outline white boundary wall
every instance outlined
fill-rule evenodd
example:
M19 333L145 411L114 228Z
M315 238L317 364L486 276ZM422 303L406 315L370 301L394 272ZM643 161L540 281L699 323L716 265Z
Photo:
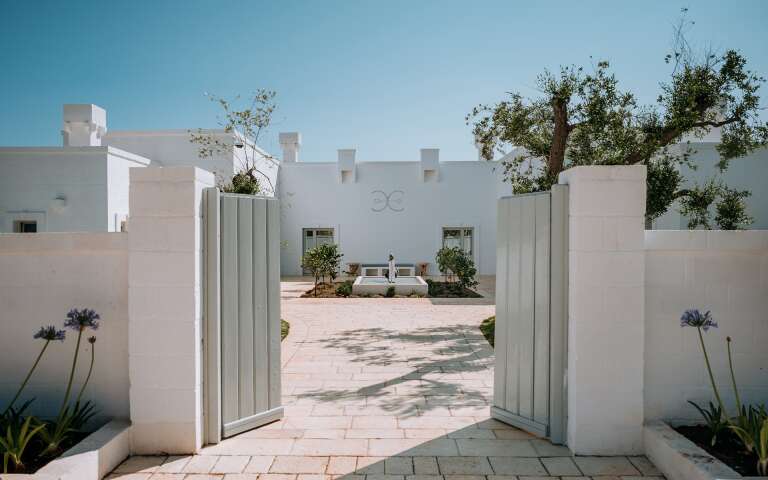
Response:
M768 403L768 231L657 231L645 231L646 264L645 411L646 420L663 419L675 424L701 422L700 414L686 401L691 400L703 405L714 400L696 329L680 327L679 318L684 310L692 308L711 311L720 328L710 330L704 336L718 386L727 408L734 412L735 404L727 358L726 337L731 337L735 373L743 402Z
M62 329L67 312L73 308L92 308L101 315L100 328L86 334L96 336L96 361L92 377L84 397L95 402L99 411L96 424L113 417L127 418L129 413L128 386L128 235L123 233L48 233L44 234L0 234L0 386L0 408L4 410L33 363L44 342L32 338L41 325L54 325ZM20 400L34 398L30 412L45 417L51 417L57 414L65 390L77 333L68 329L65 343L52 341ZM78 376L73 388L76 396L85 377L90 359L90 346L84 340L79 361Z

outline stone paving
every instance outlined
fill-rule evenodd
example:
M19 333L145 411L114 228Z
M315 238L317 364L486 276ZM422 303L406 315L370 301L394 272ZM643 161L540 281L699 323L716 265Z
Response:
M291 332L283 347L283 380L285 419L204 448L198 456L130 457L108 477L128 480L169 479L282 480L531 480L547 478L575 478L626 479L660 477L659 473L645 457L572 457L568 450L489 418L488 412L492 391L493 351L477 329L480 321L494 314L492 285L485 289L486 299L466 300L410 299L301 299L296 297L310 285L303 282L283 282L283 317L291 323Z

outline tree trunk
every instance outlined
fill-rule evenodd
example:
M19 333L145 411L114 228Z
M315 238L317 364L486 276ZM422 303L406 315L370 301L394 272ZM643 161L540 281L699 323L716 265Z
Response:
M554 176L558 175L563 169L567 140L569 132L568 125L567 103L565 99L555 98L552 101L554 129L553 130L553 135L548 162L549 175Z

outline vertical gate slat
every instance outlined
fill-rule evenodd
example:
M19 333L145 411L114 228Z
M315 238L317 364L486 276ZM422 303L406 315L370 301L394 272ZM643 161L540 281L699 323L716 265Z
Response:
M534 344L534 373L533 377L534 405L532 417L535 421L544 424L548 423L549 415L549 362L550 340L550 240L550 195L539 195L535 197L535 291L534 306L535 328L533 340Z
M238 198L238 229L238 308L239 326L238 330L239 350L239 396L240 416L245 417L254 414L254 349L253 340L254 336L253 303L253 272L252 205L252 198Z
M267 200L267 237L268 241L267 250L269 259L267 288L269 355L269 408L278 408L281 404L281 324L280 301L280 219L279 204L277 200Z
M221 220L222 227L221 246L221 267L222 271L221 286L222 358L222 415L224 423L230 422L239 418L239 404L238 331L238 280L237 273L238 269L237 246L237 203L232 198L222 197L221 202L222 215Z
M508 332L519 332L520 314L520 283L521 233L519 227L522 217L521 202L513 202L510 206L509 227L509 251L508 296L506 301L508 314L507 318ZM507 346L506 409L517 414L519 410L519 373L520 351L520 336L507 333Z
M267 222L267 201L263 199L255 199L253 205L253 215L252 219L253 231L253 257L254 273L253 277L254 319L254 332L252 341L254 346L254 387L253 391L255 408L257 412L267 410L269 406L268 397L269 369L268 346L268 308L267 304L268 292L268 270L267 237L268 233Z
M534 331L534 289L535 267L534 260L535 250L535 196L526 196L521 198L522 202L521 222L519 226L520 236L520 277L519 284L520 300L518 328L519 360L516 366L519 370L519 399L518 414L525 417L532 417L533 411Z
M497 233L496 254L497 258L496 303L495 344L494 389L494 404L506 408L507 347L508 300L509 268L509 228L505 228L508 224L510 215L510 199L506 198L499 201L497 215Z

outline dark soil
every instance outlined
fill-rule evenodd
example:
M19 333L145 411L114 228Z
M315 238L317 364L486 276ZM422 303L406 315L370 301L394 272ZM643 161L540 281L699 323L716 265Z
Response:
M427 280L429 287L427 296L433 298L481 298L483 296L472 290L460 287L455 283L438 282L430 280ZM308 290L300 296L303 298L344 298L344 296L337 293L337 288L345 282L337 282L335 283L324 283L318 284L316 293L314 287ZM366 296L348 295L352 298L359 298ZM417 295L410 295L409 298L422 298ZM385 295L372 295L377 298L385 297Z
M22 459L24 462L25 470L19 473L32 474L56 458L62 453L70 449L89 435L89 433L75 432L70 435L61 445L61 451L57 454L45 456L39 456L45 447L38 437L34 437L30 442L24 452ZM12 461L9 461L9 470L12 471ZM0 463L0 476L2 476L2 466Z
M754 455L747 455L737 437L729 431L725 431L718 435L717 442L713 447L711 444L711 435L708 428L704 426L679 426L674 429L716 458L743 476L757 476L756 464L758 458Z

